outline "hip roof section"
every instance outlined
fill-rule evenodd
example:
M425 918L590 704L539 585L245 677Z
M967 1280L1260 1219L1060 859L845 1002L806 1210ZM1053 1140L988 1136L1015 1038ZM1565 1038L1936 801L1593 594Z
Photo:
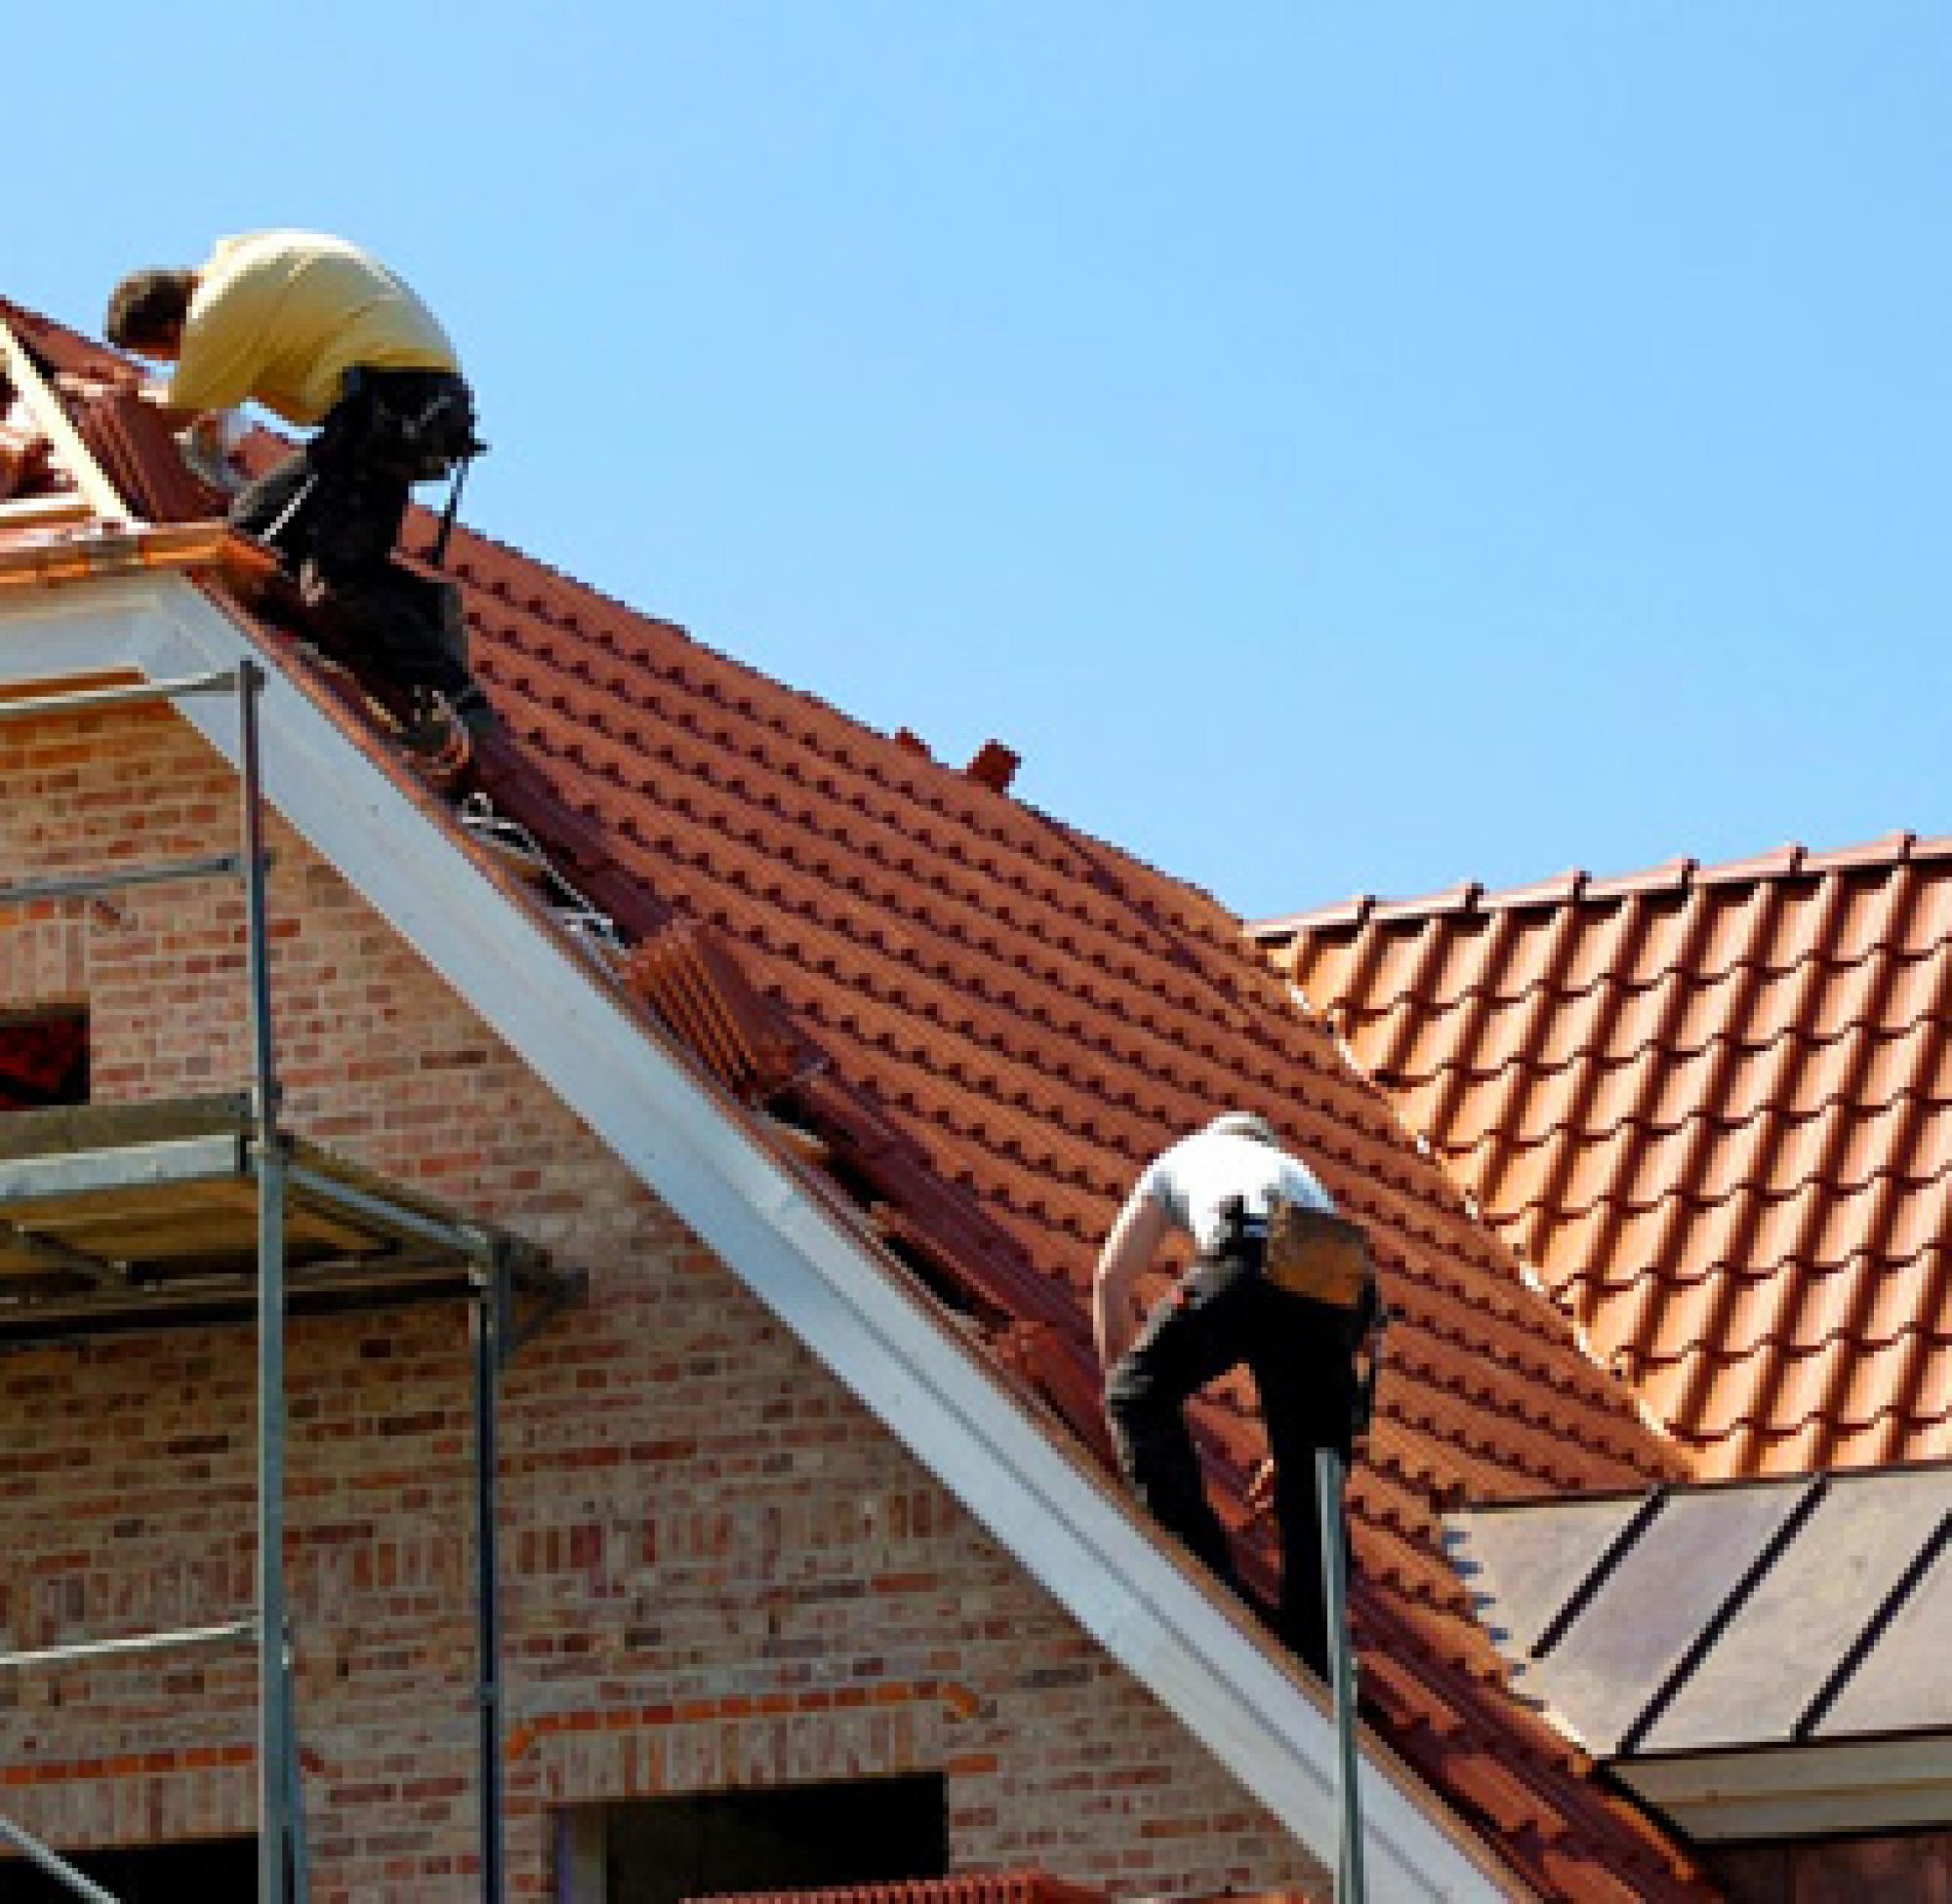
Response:
M1952 1179L1952 839L1897 835L1840 853L1782 852L1707 870L1686 862L1605 882L1577 875L1506 893L1456 892L1398 905L1360 902L1256 927L1373 1078L1607 1360L1689 1450L1702 1477L1772 1474L1952 1456L1952 1316L1946 1253Z

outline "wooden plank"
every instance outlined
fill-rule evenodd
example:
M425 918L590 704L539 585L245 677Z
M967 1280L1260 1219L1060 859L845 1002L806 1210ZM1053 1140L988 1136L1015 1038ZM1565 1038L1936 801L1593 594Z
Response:
M451 1270L461 1275L466 1267L447 1256L396 1256L382 1252L349 1254L322 1243L288 1250L286 1269L294 1288L305 1278L358 1276L384 1280L391 1276ZM170 1258L160 1256L142 1265L136 1287L178 1290L189 1284L223 1278L248 1289L256 1288L258 1264L254 1237L249 1247L240 1243L223 1252Z
M4 360L9 381L36 425L50 439L58 461L96 513L108 520L133 523L142 520L109 481L88 450L62 405L10 327L0 319L0 358Z
M0 1280L59 1278L78 1282L100 1281L100 1276L90 1277L78 1269L68 1270L52 1261L49 1256L11 1240L0 1241Z
M102 1260L138 1269L166 1260L256 1251L258 1231L254 1218L194 1210L174 1217L154 1216L106 1224L83 1231L56 1229L44 1220L38 1227L45 1234Z
M287 1235L326 1244L348 1252L367 1255L398 1249L403 1237L388 1230L347 1221L324 1207L293 1196L287 1202Z
M11 1257L43 1273L57 1273L64 1276L79 1276L91 1284L112 1279L112 1267L102 1259L75 1250L62 1241L14 1225L0 1224L0 1240Z
M86 498L75 490L14 499L0 503L0 530L62 525L89 519L95 512Z
M201 1286L189 1278L151 1290L125 1291L95 1297L50 1288L43 1300L0 1301L0 1342L60 1341L110 1331L164 1329L183 1326L249 1325L255 1316L256 1288L241 1279L226 1286ZM472 1296L473 1284L459 1265L416 1263L386 1273L324 1271L294 1278L288 1296L295 1315L382 1308L433 1300L448 1302ZM0 1298L12 1294L9 1285L0 1284Z
M224 1195L234 1189L229 1179L210 1182L156 1185L138 1184L81 1192L67 1195L44 1195L22 1198L0 1196L0 1220L62 1236L79 1236L132 1221L169 1220L184 1213L208 1212L215 1216L251 1207Z

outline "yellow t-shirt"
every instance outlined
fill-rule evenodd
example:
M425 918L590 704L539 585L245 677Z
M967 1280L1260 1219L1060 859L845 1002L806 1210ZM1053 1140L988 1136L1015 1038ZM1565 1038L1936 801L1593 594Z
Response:
M455 349L429 311L407 286L367 254L345 240L284 229L222 239L201 270L185 322L181 354L170 383L168 400L173 408L218 410L255 399L294 425L314 425L337 400L346 372L354 367L459 370Z

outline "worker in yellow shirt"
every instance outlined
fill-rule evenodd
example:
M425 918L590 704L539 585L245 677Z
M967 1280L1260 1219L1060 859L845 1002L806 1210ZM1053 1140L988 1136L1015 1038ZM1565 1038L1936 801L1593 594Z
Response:
M470 733L494 726L494 712L468 669L457 589L411 573L391 560L414 482L443 476L477 451L472 398L450 341L421 300L384 264L345 239L276 229L222 239L200 268L144 270L125 278L110 296L105 333L113 344L175 367L168 383L144 393L180 428L202 415L255 400L295 425L318 427L306 444L233 499L232 524L274 545L327 635L401 689L438 693Z

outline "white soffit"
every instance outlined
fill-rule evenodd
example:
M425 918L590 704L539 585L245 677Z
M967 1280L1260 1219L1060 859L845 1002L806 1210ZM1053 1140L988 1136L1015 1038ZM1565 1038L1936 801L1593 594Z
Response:
M1338 1821L1333 1725L1319 1697L1303 1689L1134 1520L1124 1502L1078 1463L1057 1456L1043 1429L849 1226L808 1193L731 1102L712 1093L613 1002L580 956L515 906L273 666L262 701L263 765L269 801L400 933L638 1177L684 1220L1069 1610L1322 1862L1333 1867ZM152 678L181 677L263 658L241 631L190 583L169 576L122 579L22 598L0 610L0 687L134 665ZM1534 1895L1464 1830L1415 1775L1365 1735L1362 1797L1369 1882L1378 1900L1503 1900ZM179 709L227 759L237 758L236 707L225 698L195 698Z

